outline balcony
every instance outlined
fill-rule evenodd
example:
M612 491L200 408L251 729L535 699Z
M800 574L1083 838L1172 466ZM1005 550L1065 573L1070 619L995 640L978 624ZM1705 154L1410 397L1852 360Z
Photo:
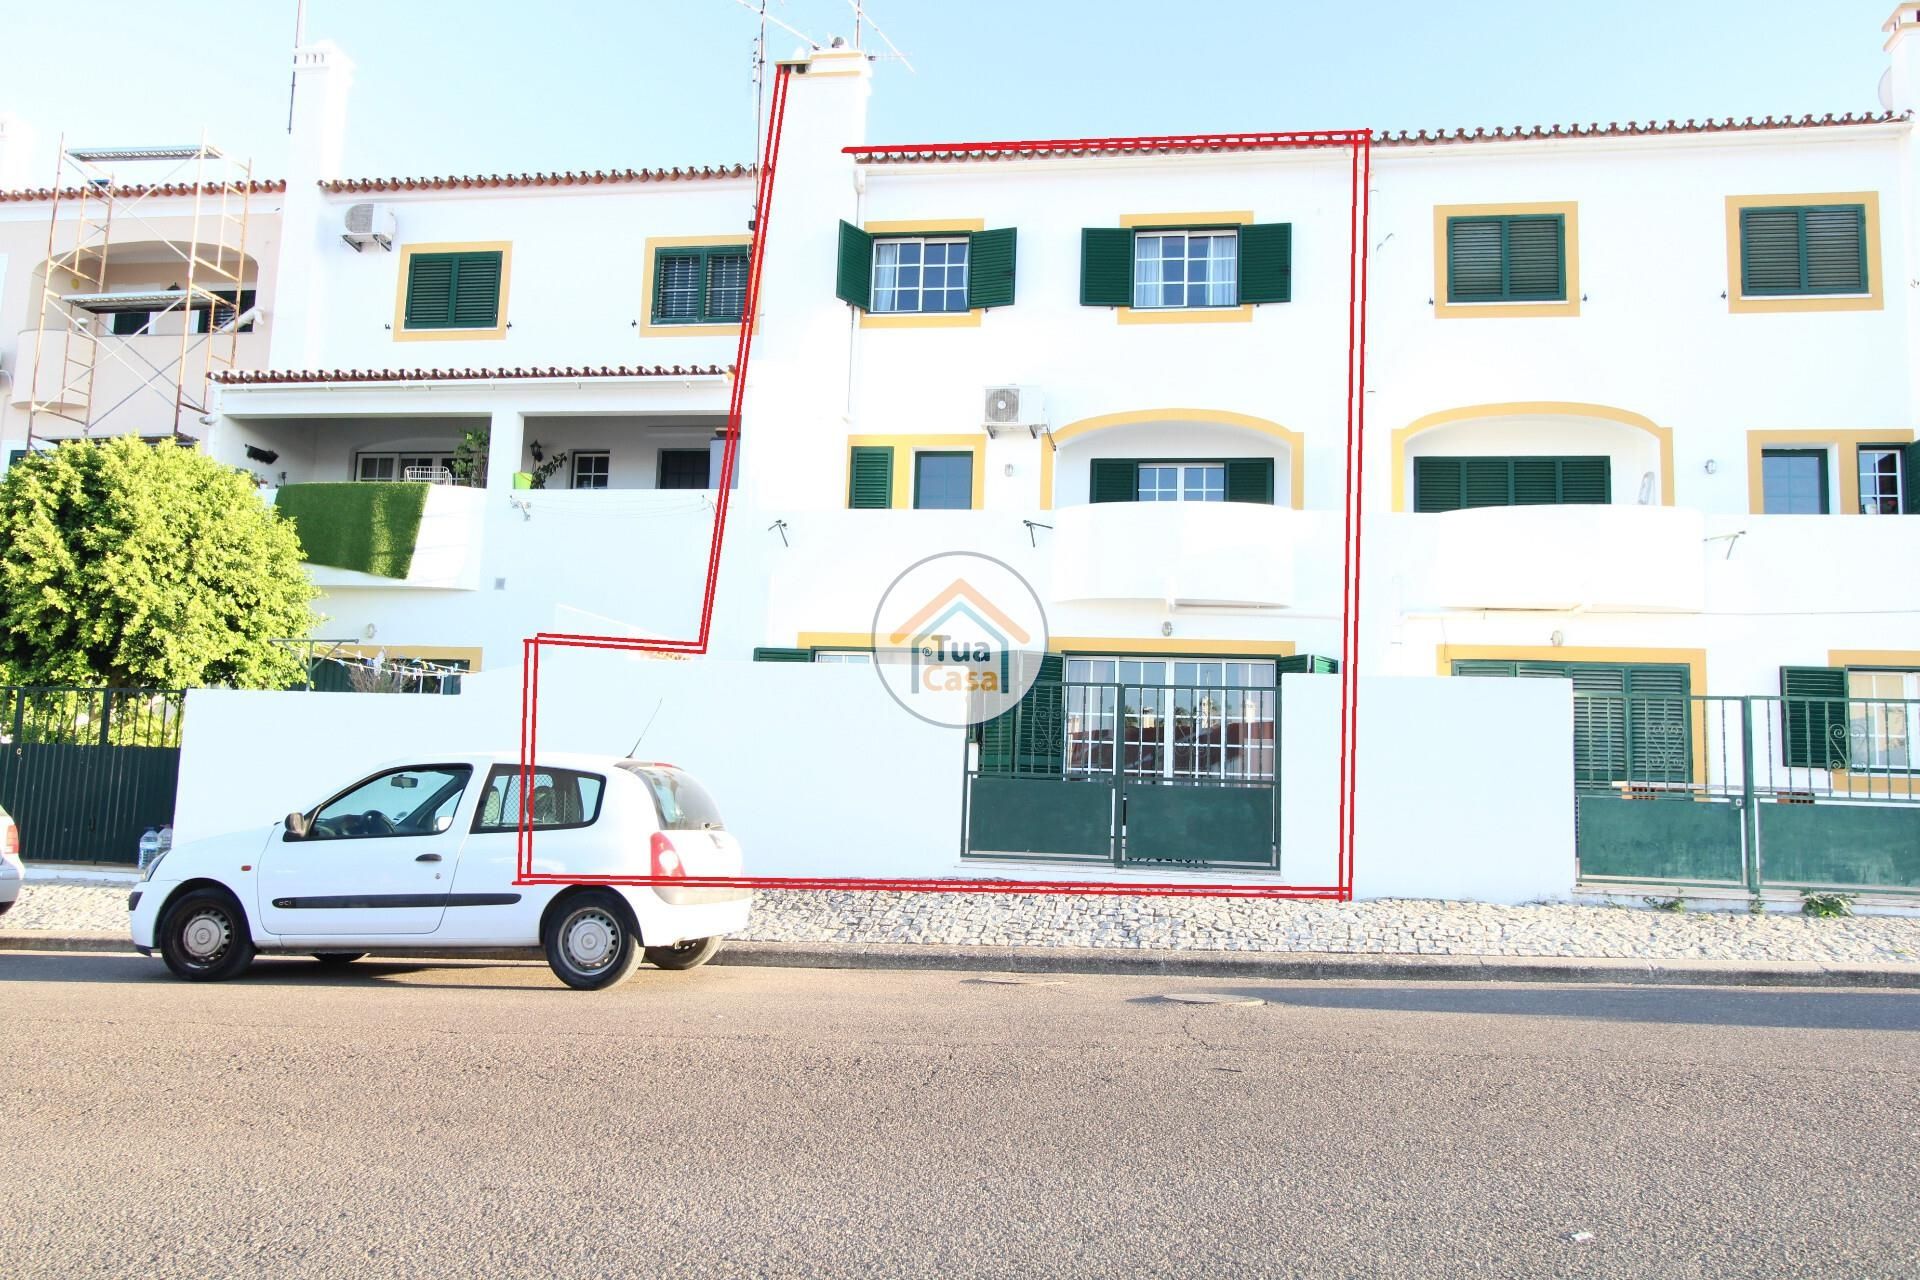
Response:
M1159 503L1117 502L1071 506L1053 512L1052 597L1058 601L1135 600L1186 606L1277 608L1296 602L1294 565L1309 535L1309 519L1301 512L1265 504L1184 502Z
M1705 520L1699 510L1631 504L1497 507L1394 517L1407 555L1428 561L1425 573L1409 579L1408 602L1449 609L1701 611L1705 602Z
M268 495L298 526L312 582L324 590L351 588L478 590L481 581L482 535L487 491L451 485L351 483L290 485Z

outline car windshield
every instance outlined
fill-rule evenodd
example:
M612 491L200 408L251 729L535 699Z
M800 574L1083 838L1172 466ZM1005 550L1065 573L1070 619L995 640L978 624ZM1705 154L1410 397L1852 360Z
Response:
M664 830L724 830L724 825L718 807L702 786L685 772L669 766L624 762L619 766L640 777L647 785L654 799Z

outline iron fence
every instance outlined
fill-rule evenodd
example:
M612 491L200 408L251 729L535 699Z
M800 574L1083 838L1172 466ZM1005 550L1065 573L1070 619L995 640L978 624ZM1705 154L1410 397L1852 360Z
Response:
M1279 689L1273 685L1155 684L1103 681L1063 681L1038 683L1014 709L982 725L978 733L978 771L997 775L1073 779L1126 779L1130 784L1273 785L1278 771Z
M38 860L137 862L142 835L171 824L178 773L184 694L179 690L0 686L0 803L19 826L23 855Z

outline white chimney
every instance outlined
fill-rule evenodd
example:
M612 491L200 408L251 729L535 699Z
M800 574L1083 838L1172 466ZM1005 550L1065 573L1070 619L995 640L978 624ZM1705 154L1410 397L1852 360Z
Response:
M1882 85L1881 101L1883 106L1897 113L1916 111L1920 106L1920 0L1908 0L1896 8L1882 28L1890 34L1884 46L1890 57L1890 65Z
M281 260L273 303L274 324L269 327L269 367L294 369L315 367L325 333L328 262L334 253L351 253L340 242L341 209L324 197L318 183L341 175L348 99L353 79L353 62L333 42L321 40L300 47L294 51L295 85L282 223Z

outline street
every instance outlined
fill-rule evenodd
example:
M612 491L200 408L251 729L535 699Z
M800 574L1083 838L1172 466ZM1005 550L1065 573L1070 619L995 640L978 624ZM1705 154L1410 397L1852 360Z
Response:
M647 970L609 994L565 991L541 964L363 962L333 973L301 960L263 960L240 982L195 986L169 980L158 960L95 954L0 953L0 1159L7 1205L0 1271L11 1276L1141 1275L1914 1275L1920 1156L1920 995L1873 991L1275 983L712 967L681 975Z

